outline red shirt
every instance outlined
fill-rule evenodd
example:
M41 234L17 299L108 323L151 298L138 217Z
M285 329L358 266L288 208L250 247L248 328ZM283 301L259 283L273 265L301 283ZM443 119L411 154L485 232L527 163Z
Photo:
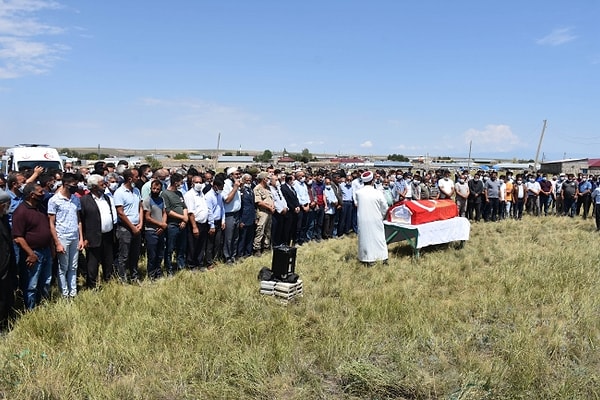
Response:
M52 235L50 229L48 215L37 209L26 202L22 202L13 213L12 226L13 238L23 237L31 249L36 250L49 247L52 243Z

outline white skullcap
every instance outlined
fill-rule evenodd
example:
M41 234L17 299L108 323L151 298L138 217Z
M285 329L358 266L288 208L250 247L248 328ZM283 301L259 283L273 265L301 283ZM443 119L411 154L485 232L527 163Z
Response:
M227 169L227 174L228 176L237 171L238 171L238 168L234 167L231 167Z

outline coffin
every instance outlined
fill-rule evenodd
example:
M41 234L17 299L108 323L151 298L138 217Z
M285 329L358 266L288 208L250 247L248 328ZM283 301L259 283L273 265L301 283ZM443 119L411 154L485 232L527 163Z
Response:
M396 223L400 223L416 225L431 222L450 219L458 216L458 208L453 200L448 199L446 200L426 200L404 201L396 203L388 209L388 221Z

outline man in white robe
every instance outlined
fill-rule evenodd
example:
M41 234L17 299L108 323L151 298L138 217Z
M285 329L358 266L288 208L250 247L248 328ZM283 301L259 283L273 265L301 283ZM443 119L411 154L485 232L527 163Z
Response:
M387 265L388 251L386 240L383 221L386 215L388 207L384 194L380 191L375 189L372 184L374 174L370 171L366 171L361 176L364 187L356 192L357 213L358 227L358 259L369 267L374 265L376 261L381 260Z

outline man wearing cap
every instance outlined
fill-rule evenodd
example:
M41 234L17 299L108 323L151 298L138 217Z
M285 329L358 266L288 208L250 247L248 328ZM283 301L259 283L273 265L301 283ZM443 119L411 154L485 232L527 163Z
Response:
M355 194L357 206L358 238L358 257L361 262L368 266L373 266L377 260L381 260L386 264L388 257L388 250L386 241L383 221L388 210L387 202L382 192L375 189L372 184L373 178L373 174L370 170L361 174L361 179L364 187Z
M11 198L9 194L3 190L0 190L0 331L7 327L8 321L14 305L14 293L16 288L17 270L15 254L11 230L8 220L7 214L10 206Z
M255 202L257 210L256 217L257 217L256 230L253 246L254 256L261 256L263 250L269 249L271 245L271 231L272 215L275 210L274 200L271 192L268 186L269 184L269 174L263 171L258 174L256 187L254 188Z
M227 179L225 179L222 195L224 203L225 219L225 229L223 233L223 253L226 264L233 264L237 255L237 251L239 235L239 230L241 203L241 197L239 189L241 185L240 172L237 167L231 167L227 169Z

